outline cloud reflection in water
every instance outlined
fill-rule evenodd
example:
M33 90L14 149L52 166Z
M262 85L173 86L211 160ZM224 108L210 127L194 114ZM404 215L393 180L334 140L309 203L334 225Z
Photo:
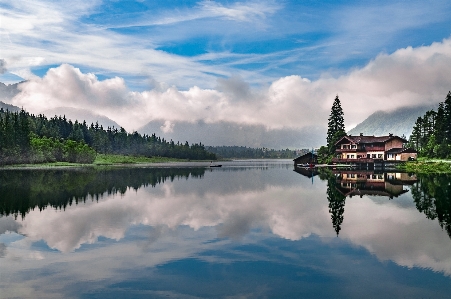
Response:
M147 268L168 266L175 262L193 258L210 263L230 264L239 261L268 261L275 258L279 264L281 257L294 258L292 254L278 247L263 245L276 239L296 241L303 239L309 242L321 243L325 246L342 246L346 243L355 248L363 247L380 260L393 261L401 266L425 268L451 275L451 242L435 221L428 220L411 205L398 205L397 201L412 202L410 192L392 200L374 200L367 196L346 199L343 226L338 239L332 226L326 195L326 182L316 178L314 183L284 168L249 168L245 170L217 170L205 173L202 179L177 179L157 185L128 190L123 194L105 194L98 202L89 200L82 204L67 206L65 211L50 209L30 211L25 218L16 220L11 216L0 218L0 231L14 231L25 236L21 240L5 243L7 247L2 250L3 260L12 265L15 258L28 256L37 250L33 245L42 239L47 246L63 253L40 249L41 258L15 269L39 267L39 259L46 259L54 265L77 262L77 266L69 271L68 276L82 273L86 280L112 279L120 282L118 273ZM256 252L250 255L235 248L238 243L242 246L263 246L265 252Z

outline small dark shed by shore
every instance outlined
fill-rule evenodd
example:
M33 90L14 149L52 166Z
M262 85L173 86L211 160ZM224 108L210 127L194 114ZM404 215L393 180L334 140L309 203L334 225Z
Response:
M295 168L299 164L305 165L306 164L317 164L318 162L318 157L317 155L310 152L311 153L307 153L298 157L293 160L294 162L294 164Z

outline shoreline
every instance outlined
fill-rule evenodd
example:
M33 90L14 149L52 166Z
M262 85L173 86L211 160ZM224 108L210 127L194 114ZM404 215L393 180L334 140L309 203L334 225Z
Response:
M91 164L86 164L63 162L56 162L37 164L17 164L0 166L0 170L39 170L60 169L101 168L133 168L156 167L181 167L185 168L194 167L210 168L211 160L189 160L161 157L155 157L153 158L146 158L148 161L140 161L129 162L131 161L123 162L111 161L107 162L103 161L96 161ZM286 162L291 163L292 159L235 159L237 160L229 159L214 160L213 164L218 164L234 162L238 163L278 161L286 160ZM138 157L139 160L143 157Z
M408 172L419 173L427 173L434 174L432 173L441 174L451 174L451 160L442 160L432 159L430 160L425 160L405 162L397 167L397 170L400 170Z
M153 166L157 167L185 164L200 166L208 166L211 160L195 160L161 157L154 157L130 156L106 154L98 154L95 161L90 164L63 162L52 162L32 164L13 164L0 166L0 170L5 169L54 169L77 168L84 168L91 167L95 168L110 167L148 167Z

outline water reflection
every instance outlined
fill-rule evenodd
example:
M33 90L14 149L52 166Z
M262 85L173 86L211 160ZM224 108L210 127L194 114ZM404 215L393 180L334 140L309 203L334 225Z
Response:
M14 286L37 297L46 297L49 292L43 288L53 281L60 282L51 291L63 297L77 297L76 284L90 285L83 291L95 298L114 294L129 295L132 289L144 297L228 297L314 297L371 297L361 290L385 291L390 284L392 297L403 293L425 298L435 288L438 295L450 293L449 278L442 274L451 275L451 242L434 219L447 223L445 201L437 206L437 187L433 193L427 178L409 176L383 173L384 190L378 173L356 177L349 173L310 173L305 177L294 172L290 163L241 164L225 163L223 169L193 168L86 169L73 171L17 171L12 175L2 173L0 187L2 214L0 218L0 274L10 268L12 275L0 287L17 295ZM414 192L421 194L419 202L424 209L418 212ZM439 285L431 284L430 275Z
M417 180L416 175L406 173L384 172L378 172L366 170L324 170L324 173L327 177L327 198L329 202L329 211L331 214L332 224L338 237L344 218L344 213L346 197L359 196L361 199L364 195L371 196L380 196L392 199L408 192L405 186L414 184Z
M81 168L79 169L37 170L10 170L0 171L0 215L6 216L11 215L16 216L21 215L23 219L27 213L36 208L42 211L45 207L50 207L63 210L69 205L85 202L89 199L98 201L101 196L105 195L123 194L130 188L136 191L142 187L155 186L169 180L184 178L202 178L205 172L205 168L127 168L109 169Z
M412 186L411 191L416 206L419 211L425 214L428 219L437 219L441 227L446 230L451 239L451 175L444 174L430 175L423 175L418 176L418 183Z

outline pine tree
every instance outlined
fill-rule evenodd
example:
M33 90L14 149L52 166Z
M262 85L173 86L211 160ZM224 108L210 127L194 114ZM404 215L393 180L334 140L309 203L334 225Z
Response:
M328 120L327 143L328 148L331 155L335 152L335 143L341 138L346 135L343 115L344 115L338 95L337 95L332 106L330 115Z
M446 142L449 144L451 143L451 91L449 91L446 98L444 102L444 116L445 122L444 120L445 125L444 126Z

